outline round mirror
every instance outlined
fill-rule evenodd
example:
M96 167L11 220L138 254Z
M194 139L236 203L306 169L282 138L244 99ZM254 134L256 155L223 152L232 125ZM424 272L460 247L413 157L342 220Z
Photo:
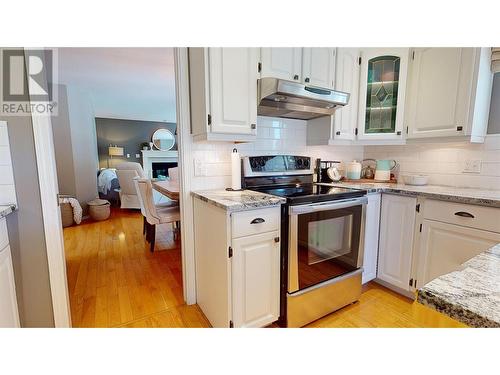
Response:
M167 151L171 149L174 145L175 143L175 137L170 130L166 129L159 129L154 132L154 133L152 137L152 142L153 144L158 150L163 151Z

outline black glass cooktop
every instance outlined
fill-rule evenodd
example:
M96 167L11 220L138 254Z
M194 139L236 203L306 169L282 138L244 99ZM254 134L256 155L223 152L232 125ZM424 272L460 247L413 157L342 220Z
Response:
M251 190L256 190L261 192L286 198L289 204L298 204L319 202L335 200L358 197L366 195L366 191L362 190L313 184L302 184L298 185L288 185L254 188Z

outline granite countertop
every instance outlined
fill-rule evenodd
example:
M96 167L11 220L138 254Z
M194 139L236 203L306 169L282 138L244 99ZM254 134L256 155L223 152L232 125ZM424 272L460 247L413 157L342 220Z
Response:
M336 183L326 183L323 185L334 186L341 186L350 188L367 190L369 192L381 192L394 193L413 196L418 195L424 196L435 199L446 200L463 203L481 205L492 207L500 207L500 190L489 190L470 188L460 188L448 186L429 185L421 186L415 186L402 184L384 183L355 183L340 182Z
M16 210L16 205L12 204L10 205L0 205L0 218L6 217L8 215Z
M418 292L418 301L472 327L500 327L500 244L497 245L471 259L463 264L461 269L436 278L421 288Z
M209 191L195 191L191 192L192 195L204 201L231 212L248 210L265 207L279 206L281 204L287 201L283 198L249 190L236 191L216 190L211 190Z

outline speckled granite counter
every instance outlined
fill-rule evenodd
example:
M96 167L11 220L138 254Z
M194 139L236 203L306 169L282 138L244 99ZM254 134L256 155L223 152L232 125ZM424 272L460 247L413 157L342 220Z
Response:
M282 198L249 190L245 190L237 192L222 190L213 190L209 191L198 191L190 193L195 197L231 212L249 210L259 208L277 206L287 201L283 198Z
M2 218L8 215L14 211L16 210L16 206L13 204L11 205L0 205L0 218Z
M414 186L402 184L376 183L347 183L341 182L339 183L331 183L323 185L348 187L350 188L367 190L369 192L383 192L414 196L419 195L434 199L445 200L463 203L481 205L492 207L500 207L500 190L486 190L470 188L459 188L447 186L428 185L424 186Z
M461 269L439 277L433 280L421 288L418 292L418 302L419 302L473 327L500 327L500 243L492 248L476 256L463 264Z

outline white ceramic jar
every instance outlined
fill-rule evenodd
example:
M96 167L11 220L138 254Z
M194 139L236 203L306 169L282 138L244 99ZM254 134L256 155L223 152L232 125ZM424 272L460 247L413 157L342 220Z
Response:
M361 171L362 167L360 162L355 161L354 159L353 161L347 164L346 175L347 179L351 179L355 180L361 178Z

